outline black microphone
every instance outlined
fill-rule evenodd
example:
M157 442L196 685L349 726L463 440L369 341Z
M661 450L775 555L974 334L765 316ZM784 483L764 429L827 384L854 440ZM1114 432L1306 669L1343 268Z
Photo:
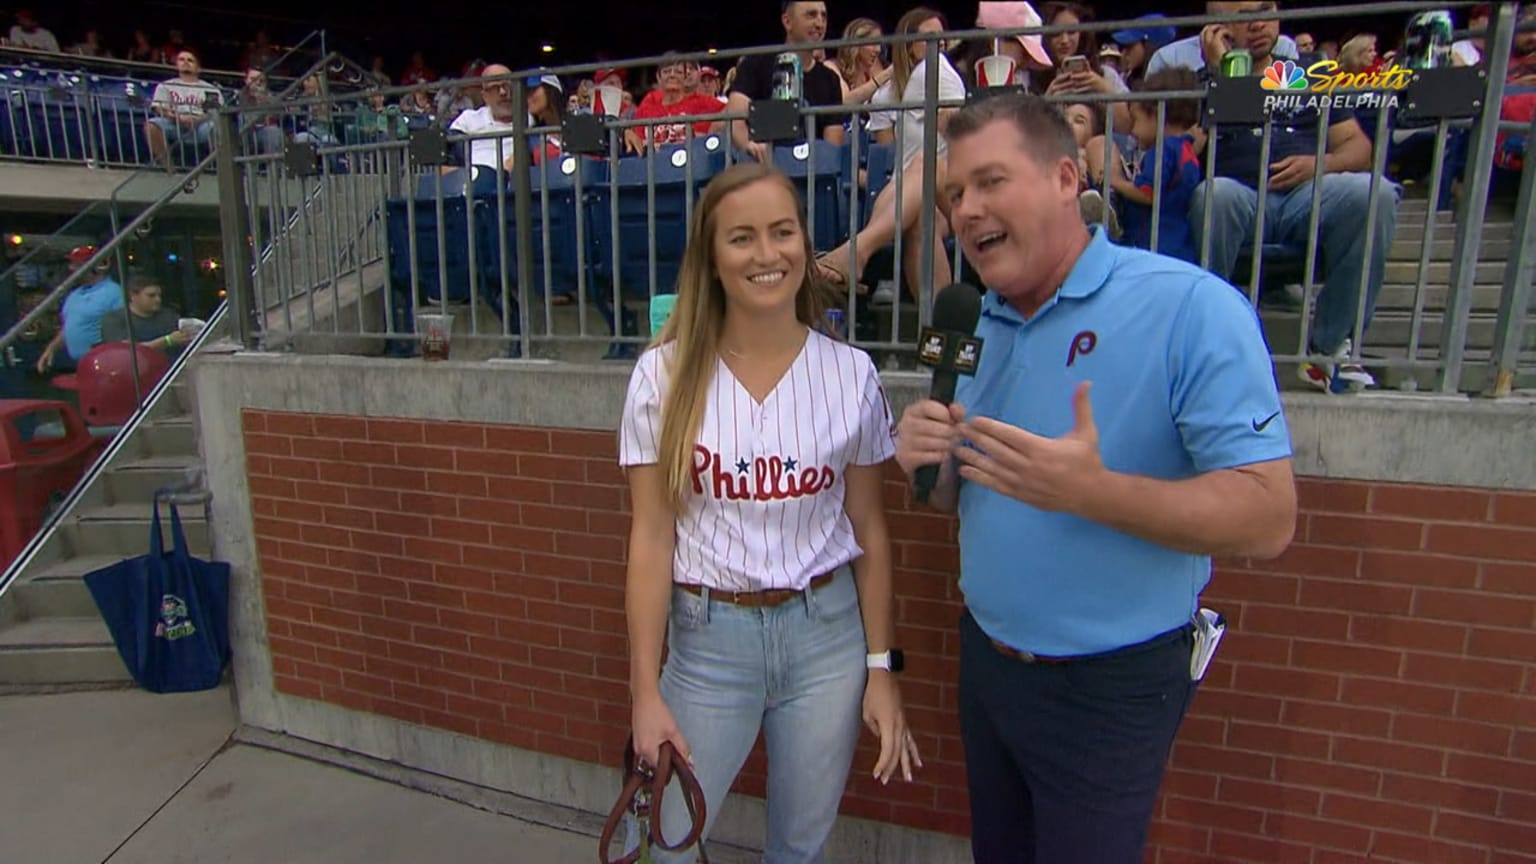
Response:
M956 283L943 288L935 297L931 326L923 328L920 337L918 359L921 364L934 369L929 398L947 406L954 400L959 375L974 375L979 364L983 340L973 335L982 310L982 295L976 288L964 283ZM915 473L915 496L918 503L926 503L938 480L940 465L920 466Z

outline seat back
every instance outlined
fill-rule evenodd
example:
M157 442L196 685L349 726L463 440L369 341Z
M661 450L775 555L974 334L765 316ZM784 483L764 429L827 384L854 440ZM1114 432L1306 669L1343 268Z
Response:
M164 352L148 346L124 342L97 344L79 362L76 376L81 412L88 426L117 426L126 422L137 409L139 396L146 396L170 368L170 361ZM134 365L138 367L138 392L134 384Z

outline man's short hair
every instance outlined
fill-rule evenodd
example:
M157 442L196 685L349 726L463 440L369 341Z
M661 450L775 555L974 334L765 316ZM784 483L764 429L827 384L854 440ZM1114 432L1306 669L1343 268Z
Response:
M1072 128L1058 107L1035 94L1015 92L995 95L975 102L960 109L951 118L946 135L950 142L975 134L994 122L1000 121L1009 123L1018 130L1024 142L1024 147L1039 163L1050 164L1062 159L1076 162L1079 149Z
M1203 86L1195 72L1185 67L1165 67L1148 76L1136 85L1135 90L1142 93L1191 91L1203 90ZM1199 125L1201 118L1201 103L1199 99L1176 98L1166 100L1165 123L1186 127ZM1157 110L1155 102L1131 102L1132 108L1155 115Z
M136 295L150 287L159 287L161 284L159 279L144 271L134 270L129 273L127 290L130 295Z

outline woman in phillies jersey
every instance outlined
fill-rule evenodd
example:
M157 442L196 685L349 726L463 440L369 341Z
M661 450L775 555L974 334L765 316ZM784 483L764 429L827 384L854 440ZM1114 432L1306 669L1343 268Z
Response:
M882 465L894 454L891 414L870 357L822 333L828 299L812 275L814 258L795 188L776 170L750 161L713 179L700 200L681 270L676 308L632 375L621 428L620 463L627 468L634 516L626 577L634 741L638 757L653 765L664 740L690 762L702 786L711 824L761 729L768 760L766 862L818 862L838 811L862 721L881 739L873 774L882 783L921 764L905 722L891 661L893 624L890 550L882 502ZM689 820L679 794L669 794L662 813L669 842L685 836ZM657 861L692 861L692 849L677 858L654 852Z

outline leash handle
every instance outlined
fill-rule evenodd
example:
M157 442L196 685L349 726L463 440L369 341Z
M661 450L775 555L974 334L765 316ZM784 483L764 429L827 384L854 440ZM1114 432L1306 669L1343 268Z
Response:
M707 811L703 791L694 774L668 741L662 743L658 755L658 766L654 769L647 768L635 757L632 738L625 747L626 781L619 797L609 814L600 837L599 864L640 864L650 860L649 851L652 842L664 851L675 852L699 843L706 820ZM662 827L662 801L668 782L675 773L678 779L690 819L690 828L682 840L675 844L667 844ZM636 849L615 860L608 857L612 839L628 813L633 813L640 822L641 842ZM707 854L701 843L698 851L702 864L710 864Z

